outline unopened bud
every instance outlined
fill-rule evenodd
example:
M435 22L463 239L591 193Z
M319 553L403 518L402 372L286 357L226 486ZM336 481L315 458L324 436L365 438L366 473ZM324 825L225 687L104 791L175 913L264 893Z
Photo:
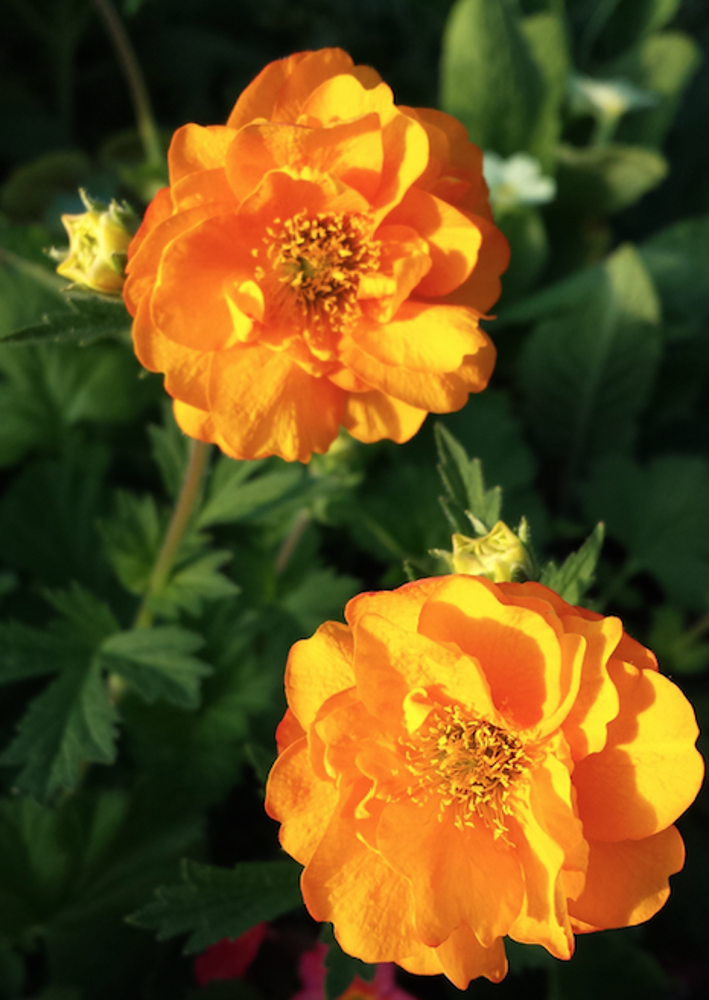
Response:
M61 220L69 236L70 243L68 251L56 269L59 274L77 284L107 295L120 295L123 285L128 246L137 228L138 220L127 205L120 206L114 199L108 206L92 199L82 190L80 194L87 211L78 215L64 215Z
M443 557L454 573L483 576L494 582L508 582L521 576L529 578L532 574L532 563L527 549L518 536L503 522L499 521L488 534L478 538L471 538L461 534L452 535L453 553L436 550L436 555Z

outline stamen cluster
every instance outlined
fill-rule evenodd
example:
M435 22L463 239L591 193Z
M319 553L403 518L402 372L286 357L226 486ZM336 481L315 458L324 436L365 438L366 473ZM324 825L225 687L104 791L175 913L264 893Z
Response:
M332 332L340 333L347 329L359 315L357 297L361 275L378 270L380 258L380 243L371 237L372 222L365 214L319 213L312 218L301 212L283 222L280 229L271 228L267 230L268 255L279 282L291 293L302 314L304 326L326 324Z
M423 726L405 742L405 757L416 783L408 791L412 796L420 798L434 792L441 796L441 820L444 807L456 806L456 826L474 826L477 819L492 828L495 838L503 837L507 831L504 815L511 813L506 801L515 784L523 777L534 762L530 748L512 733L480 717L464 715L458 705L443 706L432 714Z

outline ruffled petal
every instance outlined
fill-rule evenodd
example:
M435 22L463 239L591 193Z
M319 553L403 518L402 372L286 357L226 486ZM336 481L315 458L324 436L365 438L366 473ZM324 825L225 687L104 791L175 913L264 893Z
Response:
M345 429L358 440L369 443L385 439L390 439L398 443L406 442L416 434L428 414L426 410L416 408L376 390L367 392L347 393L345 400L342 422Z
M363 795L364 781L361 787L354 787L349 796L336 811L321 841L303 873L301 884L305 905L315 920L333 922L337 939L344 951L366 962L394 961L420 951L421 947L412 918L412 896L408 881L397 873L375 852L357 837L353 814L356 805Z
M669 877L682 869L685 855L682 839L675 826L671 827L641 841L631 840L615 842L589 840L590 855L584 890L576 901L569 901L568 907L574 929L578 932L632 926L648 920L663 906L669 894Z
M238 199L242 200L252 193L270 170L285 168L304 175L331 174L360 193L369 201L375 195L380 183L383 160L382 139L378 116L371 113L361 118L317 129L278 123L260 123L247 126L238 133L231 146L226 161L226 172L231 188Z
M451 292L468 278L476 264L482 241L482 233L468 217L444 201L416 188L411 188L396 208L387 217L387 224L393 223L413 227L427 242L432 264L431 270L417 285L417 295L441 297Z
M458 653L421 634L412 634L373 613L361 616L354 628L354 669L359 697L371 713L395 726L405 727L405 701L409 692L421 689L446 702L457 702L485 716L495 715L487 682L476 660ZM422 615L427 613L425 604Z
M599 840L618 841L648 837L671 825L694 799L702 782L704 770L702 759L694 745L699 732L692 707L679 689L666 678L655 671L639 670L631 665L612 660L608 670L620 696L620 714L608 725L608 739L605 749L580 761L575 770L573 779L578 798L578 808L587 837Z
M404 585L392 591L366 592L353 597L345 606L345 618L349 625L354 626L366 614L375 614L410 632L417 632L421 610L429 595L437 589L447 578L441 577L418 580Z
M500 982L506 975L508 967L503 940L499 938L488 947L483 947L472 930L465 925L460 925L436 951L443 973L460 989L465 991L472 979L482 976L494 983Z
M307 462L313 452L324 453L338 434L343 409L344 393L325 378L313 378L283 354L254 344L216 353L212 367L209 391L209 401L217 429L236 456L248 459L279 455L287 461Z
M338 795L336 785L315 776L309 762L307 739L303 737L287 747L279 756L270 773L266 790L265 808L269 816L281 823L279 838L283 849L303 865L310 861L327 829L331 817L337 807Z
M420 629L438 643L455 643L464 652L477 660L489 684L494 704L507 720L521 728L540 727L545 720L553 720L578 690L583 650L579 646L577 637L563 635L557 622L524 608L504 605L496 596L495 585L476 577L451 576L432 596L421 611Z
M291 649L286 666L285 683L289 706L301 725L306 729L311 726L322 704L332 696L353 686L355 682L354 670L352 665L353 641L351 631L344 625L334 622L325 622L309 640L297 642Z
M377 842L384 859L410 882L414 901L414 916L417 933L426 945L438 948L462 924L467 924L484 947L489 948L498 937L506 934L520 911L524 892L523 878L519 863L512 849L494 838L493 833L482 824L457 828L454 809L440 811L441 801L434 793L426 804L418 806L412 802L394 803L384 809L378 826Z
M190 175L223 167L229 146L234 139L236 134L232 128L224 126L210 126L204 127L194 124L187 124L176 131L172 139L168 153L168 162L171 185Z

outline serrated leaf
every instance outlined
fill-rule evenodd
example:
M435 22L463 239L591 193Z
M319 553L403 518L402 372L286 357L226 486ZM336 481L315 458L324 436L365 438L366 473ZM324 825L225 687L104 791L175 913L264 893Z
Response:
M324 987L325 995L325 1000L337 1000L344 995L356 977L365 982L371 982L376 974L377 964L367 964L349 955L342 950L335 937L330 924L324 926L320 939L323 943L328 945L328 950L324 962L326 971Z
M629 447L634 438L639 417L651 394L661 355L662 346L659 304L651 281L634 247L627 245L620 248L602 266L562 284L556 291L557 302L552 301L553 290L543 291L537 299L544 298L547 315L528 338L522 352L518 375L528 422L541 448L563 466L570 481L588 456ZM521 304L514 311L518 315L525 307ZM529 308L531 313L536 300L532 298Z
M212 667L192 655L204 643L199 635L184 629L170 626L159 626L151 628L140 628L113 634L103 643L100 653L101 662L107 670L117 673L131 684L142 698L150 703L160 698L182 708L193 709L199 706L201 680L212 673Z
M132 593L141 594L145 591L160 548L165 520L159 514L155 498L150 495L139 497L123 491L116 491L113 515L98 522L105 552L123 586Z
M635 203L645 194L657 186L667 175L669 168L664 158L654 150L637 146L615 144L593 147L578 147L562 144L557 149L557 194L554 211L586 215L612 215Z
M551 588L570 604L577 605L583 595L593 582L597 563L602 549L605 531L604 523L599 523L578 551L568 556L559 568L552 562L547 565L540 578L541 583Z
M113 343L96 344L88 348L74 348L70 346L39 345L10 348L2 343L0 349L0 465L12 464L30 449L39 448L43 451L59 447L66 437L67 429L85 421L122 422L134 418L138 405L142 405L143 390L138 391L137 375L139 370L136 360L125 346Z
M52 633L32 628L17 622L0 623L0 684L8 683L53 673L75 663L81 651L71 647L60 641Z
M163 886L157 890L157 900L131 915L129 922L135 926L157 931L158 940L164 940L186 932L190 934L184 949L184 954L195 954L224 937L235 938L259 922L271 920L299 906L301 902L299 883L300 867L290 861L254 862L238 864L234 869L217 868L185 860L182 864L182 883Z
M94 594L74 581L68 590L57 590L45 592L45 597L62 617L52 625L54 632L92 652L101 644L106 637L119 630L119 626L109 606Z
M0 757L0 765L21 768L14 783L17 788L43 802L51 801L59 791L76 789L84 765L91 763L113 764L116 754L116 715L98 665L95 661L83 667L66 670L33 700L19 724L16 738Z
M223 456L215 467L204 504L197 519L198 527L203 528L216 524L234 523L255 516L291 495L302 483L304 474L302 468L281 463L276 465L257 462L238 462Z
M435 425L436 442L439 456L438 470L448 495L441 503L454 531L463 534L470 533L470 514L489 532L499 519L502 499L501 488L485 489L482 466L478 459L470 459L462 446L441 423Z
M358 581L351 576L339 575L331 568L313 570L302 579L296 588L288 592L280 603L282 607L296 618L306 635L315 631L324 620L332 618L342 619L345 603L361 589Z
M148 430L153 458L158 466L168 495L172 498L176 498L180 489L188 459L191 439L182 432L174 419L171 406L165 405L163 409L163 426L149 425Z
M121 298L79 294L68 295L65 301L70 308L44 315L41 322L20 329L2 339L3 345L17 345L31 343L73 343L84 346L98 340L120 336L130 331L132 321Z
M485 149L494 150L504 157L531 148L545 95L545 81L532 55L513 4L505 0L458 0L451 9L444 32L441 61L441 101L443 109L464 123L473 142Z
M208 553L176 568L171 574L164 588L158 593L151 597L148 603L152 612L173 620L182 610L194 616L199 614L205 602L225 598L232 598L240 593L240 588L221 572L220 567L232 560L232 553L224 549Z
M626 547L633 571L644 570L654 575L672 602L690 610L704 610L709 592L709 539L706 528L709 505L709 463L702 459L679 456L662 456L643 468L624 457L607 456L594 464L584 489L584 512L588 518L605 520L608 535Z

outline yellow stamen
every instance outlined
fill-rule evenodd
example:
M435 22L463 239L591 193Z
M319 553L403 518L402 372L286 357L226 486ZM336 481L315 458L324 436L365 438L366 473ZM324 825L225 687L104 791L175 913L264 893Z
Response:
M295 303L300 314L302 329L316 353L318 348L327 357L331 335L344 333L359 317L360 311L357 296L361 275L379 269L380 243L371 237L372 222L367 216L359 214L319 213L313 217L301 212L283 222L276 218L273 228L267 230L266 245L277 286L271 288L271 299L278 308Z
M458 706L443 706L430 715L425 723L404 742L404 752L413 781L407 793L416 801L425 801L433 791L441 797L440 820L445 807L453 807L456 813L455 824L474 826L477 819L492 829L496 839L508 833L505 818L511 812L508 800L511 791L534 763L534 750L517 736L477 716L466 717Z

